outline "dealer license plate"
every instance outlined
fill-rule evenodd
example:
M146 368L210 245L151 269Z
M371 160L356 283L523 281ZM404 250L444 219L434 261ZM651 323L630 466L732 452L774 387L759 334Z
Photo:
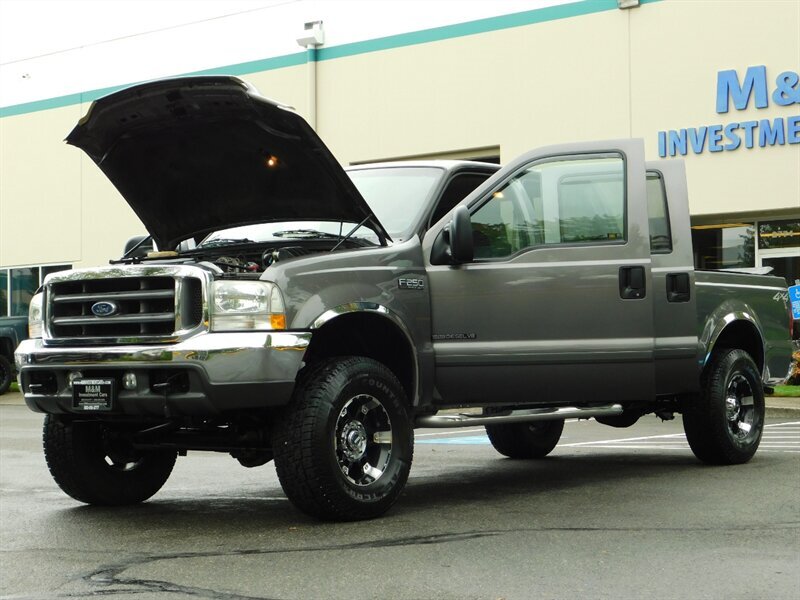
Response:
M73 408L77 410L86 411L108 411L112 409L114 401L114 379L78 379L73 382Z

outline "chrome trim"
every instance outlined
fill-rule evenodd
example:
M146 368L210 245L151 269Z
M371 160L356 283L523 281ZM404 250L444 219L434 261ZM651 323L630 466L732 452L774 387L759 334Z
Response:
M138 291L104 292L102 298L107 299L116 300L132 298L144 298L148 299L167 298L172 296L173 292L169 290L142 290ZM81 302L87 301L98 295L94 293L83 293L79 294L60 295L55 301L56 303Z
M68 349L44 345L40 339L24 340L15 352L15 360L21 370L50 367L54 369L97 368L118 368L134 371L155 366L186 367L204 370L210 383L239 383L265 381L294 381L313 334L306 332L236 332L232 333L202 333L173 345L159 346L138 345L128 346L93 346Z
M160 314L126 315L122 315L115 318L114 323L139 322L147 323L150 322L156 322L175 321L175 313L158 313ZM51 322L57 325L72 325L95 324L101 324L110 322L106 317L90 316L84 316L82 317L57 317L52 319Z
M127 265L108 267L79 269L53 273L47 276L43 285L45 296L42 338L46 346L98 346L124 344L167 344L180 342L208 330L209 313L208 292L213 275L209 270L195 265ZM112 278L144 278L146 277L171 277L175 280L174 294L175 302L172 316L175 324L173 333L168 335L106 336L53 337L50 327L54 301L49 291L51 284L55 283ZM199 279L201 283L202 311L200 322L196 327L181 329L182 315L180 306L184 280L191 277ZM101 296L120 299L122 295L130 292L110 292ZM78 294L70 294L67 301L82 301L77 298ZM151 293L156 292L161 293L165 290L142 291Z
M711 287L736 288L755 289L786 292L788 288L777 286L768 286L744 284L719 283L709 282L696 282L696 286Z
M358 301L340 305L324 312L313 321L310 329L315 331L334 319L346 314L364 312L380 315L388 319L401 330L411 349L413 365L413 386L415 397L410 399L413 406L417 405L421 396L418 353L412 336L400 317L390 309L382 305L372 302Z
M766 381L767 371L767 349L765 343L765 338L760 326L753 316L749 312L742 310L727 313L712 323L709 320L710 327L706 327L700 339L701 346L706 348L706 353L701 366L705 367L713 352L716 343L723 331L730 325L738 321L743 321L749 323L755 328L761 343L761 349L764 360L764 364L762 370L762 380Z
M507 414L495 415L473 414L466 413L442 415L422 416L417 418L414 427L419 428L436 428L469 427L479 425L487 425L505 423L518 423L554 420L570 418L586 419L601 416L613 416L622 414L624 408L619 404L592 407L551 407L511 411Z
M312 330L320 328L333 319L342 315L357 312L366 312L377 313L392 318L392 314L390 310L384 306L371 302L353 302L340 305L334 308L327 310L316 318L311 325ZM408 338L411 339L409 334L395 316L392 320L402 327Z

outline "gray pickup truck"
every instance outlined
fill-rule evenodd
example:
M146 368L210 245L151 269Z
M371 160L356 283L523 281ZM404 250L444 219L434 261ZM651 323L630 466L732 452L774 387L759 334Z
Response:
M162 488L178 456L197 450L228 452L246 468L273 461L287 497L302 511L323 519L350 520L378 517L394 503L409 477L416 427L485 426L491 443L505 457L541 459L557 445L566 418L591 418L613 427L628 427L649 412L668 419L681 412L689 443L699 460L720 464L744 463L757 451L764 423L764 388L785 380L790 366L790 317L784 280L768 276L694 270L685 177L681 161L645 163L642 140L617 140L554 146L531 151L504 166L458 161L397 163L343 169L307 123L292 110L263 98L236 77L208 77L161 81L137 86L97 100L66 140L89 154L138 215L151 235L128 246L125 256L106 267L50 274L31 304L30 320L34 338L21 343L15 354L27 406L44 414L44 453L55 482L71 497L90 504L119 505L144 501Z

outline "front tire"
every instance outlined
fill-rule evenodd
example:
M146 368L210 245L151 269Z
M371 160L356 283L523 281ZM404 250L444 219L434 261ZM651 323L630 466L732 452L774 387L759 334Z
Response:
M758 449L763 431L765 412L764 394L758 368L748 353L739 349L727 349L714 356L705 376L702 393L689 399L682 416L687 439L695 456L702 461L711 464L740 464L749 461Z
M43 443L46 462L53 478L63 491L78 501L93 505L116 506L136 504L148 499L162 487L172 471L177 455L174 450L155 450L141 451L135 450L109 426L99 421L74 421L69 418L56 415L46 415L43 430Z
M556 446L561 436L564 425L564 419L559 420L486 425L485 429L492 445L498 452L510 458L519 459L534 459L546 457Z
M346 521L374 518L386 512L396 500L407 481L413 456L413 432L403 389L396 377L383 365L371 359L360 357L329 359L313 367L300 379L292 401L277 424L273 435L275 467L281 484L289 500L302 511L320 519Z

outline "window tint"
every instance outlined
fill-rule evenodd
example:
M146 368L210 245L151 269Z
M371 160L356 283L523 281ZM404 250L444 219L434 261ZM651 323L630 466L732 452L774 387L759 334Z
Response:
M651 253L655 254L668 253L672 252L672 243L668 217L667 201L662 177L659 173L648 172L646 183L646 191L648 210L650 242Z
M57 272L71 269L71 265L53 265L49 266L45 266L41 267L41 282L44 282L45 277L50 274Z
M8 316L8 272L5 270L0 270L0 317Z
M476 258L495 258L508 256L526 247L538 245L587 243L591 244L624 239L625 194L624 177L624 163L621 157L604 155L580 157L543 161L530 166L493 194L492 198L472 215Z
M30 300L36 290L39 286L39 267L31 267L29 268L15 268L10 270L11 276L11 312L11 316L27 316Z
M463 199L473 191L491 175L488 173L467 173L457 175L451 179L443 193L435 210L433 213L429 224L433 224L437 222Z
M726 223L724 224L702 225L692 226L692 239L694 255L695 268L701 269L747 268L755 266L755 223Z

